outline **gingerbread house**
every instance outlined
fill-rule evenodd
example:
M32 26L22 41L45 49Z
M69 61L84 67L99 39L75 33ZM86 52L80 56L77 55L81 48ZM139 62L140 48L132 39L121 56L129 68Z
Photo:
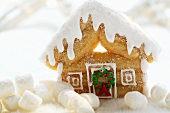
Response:
M101 98L112 98L123 97L127 92L132 91L138 91L145 94L146 88L148 74L147 76L148 63L156 61L161 50L160 46L155 42L137 25L129 20L125 15L118 11L110 9L95 0L88 0L71 15L68 19L55 34L41 58L42 61L49 67L54 70L57 70L59 76L59 80L61 80L70 84L74 87L75 91L79 93L94 93Z

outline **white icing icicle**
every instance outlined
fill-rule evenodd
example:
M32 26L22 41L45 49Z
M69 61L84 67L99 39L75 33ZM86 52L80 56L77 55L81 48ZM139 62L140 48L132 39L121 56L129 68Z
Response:
M141 62L141 69L143 73L147 73L148 69L148 63L146 59L142 59Z
M72 40L73 42L69 42L68 45L67 54L68 52L68 58L71 60L73 60L75 56L74 53L73 47L74 40Z
M62 80L61 76L63 69L63 63L59 63L57 69L58 77L58 81L61 81Z
M128 53L130 54L134 46L139 47L140 47L142 43L146 44L144 49L146 54L149 55L152 53L154 60L156 60L159 53L161 49L160 48L158 44L151 40L147 34L143 31L142 31L140 27L129 20L125 15L118 11L109 9L100 3L95 0L88 0L73 13L70 17L60 28L53 38L48 48L46 53L50 58L50 63L51 65L55 64L53 58L53 52L52 52L55 47L60 51L58 52L63 52L64 48L62 42L65 37L68 43L68 48L67 52L69 60L73 60L75 56L74 53L73 47L75 38L81 39L82 38L82 34L80 28L80 18L82 17L84 21L84 22L88 20L88 15L91 14L93 22L93 26L95 30L97 30L100 24L104 22L105 28L105 32L107 39L110 43L114 41L115 34L117 33L127 38L127 43Z
M145 83L148 82L148 75L145 73L144 72L142 79L144 83L145 81Z
M50 49L48 52L48 57L49 63L53 66L54 66L56 62L55 63L54 53L54 49Z

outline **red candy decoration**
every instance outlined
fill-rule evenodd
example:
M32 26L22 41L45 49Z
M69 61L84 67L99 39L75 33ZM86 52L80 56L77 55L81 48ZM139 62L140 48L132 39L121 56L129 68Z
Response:
M97 87L99 87L99 84L94 85Z
M108 86L110 86L110 82L108 82Z

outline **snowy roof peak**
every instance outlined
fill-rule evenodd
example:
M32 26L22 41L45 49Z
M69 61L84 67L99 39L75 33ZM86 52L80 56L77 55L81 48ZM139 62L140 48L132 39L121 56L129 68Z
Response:
M65 37L69 45L68 46L67 52L69 60L73 60L75 56L73 48L75 38L81 39L82 38L82 34L80 28L80 18L82 17L84 21L87 21L89 13L90 15L91 13L93 24L94 30L97 30L100 24L104 22L105 27L105 31L106 37L108 41L113 42L114 40L115 34L119 34L126 37L127 41L127 47L129 55L131 53L134 46L138 47L139 48L143 43L145 44L145 48L144 48L146 55L150 55L152 53L154 60L156 60L160 51L161 50L159 45L150 39L148 35L137 25L129 20L126 15L125 15L118 11L109 9L107 7L95 0L88 0L81 5L67 20L60 28L56 33L53 38L47 49L46 54L48 57L49 61L51 65L55 65L54 50L55 46L60 51L58 52L63 52L64 48L62 42Z

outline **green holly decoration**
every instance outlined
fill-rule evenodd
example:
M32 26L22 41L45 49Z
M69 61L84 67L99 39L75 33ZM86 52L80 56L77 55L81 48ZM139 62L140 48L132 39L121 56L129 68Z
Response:
M102 87L102 83L98 81L98 77L107 77L108 82L106 84L106 88L109 89L113 87L111 86L115 84L115 78L113 76L112 72L109 72L106 68L102 68L104 69L97 71L97 73L96 74L92 74L92 84L96 87L102 88L100 87Z
M93 74L92 77L92 82L93 80L92 84L96 87L101 87L102 85L98 80L98 78L96 74Z

